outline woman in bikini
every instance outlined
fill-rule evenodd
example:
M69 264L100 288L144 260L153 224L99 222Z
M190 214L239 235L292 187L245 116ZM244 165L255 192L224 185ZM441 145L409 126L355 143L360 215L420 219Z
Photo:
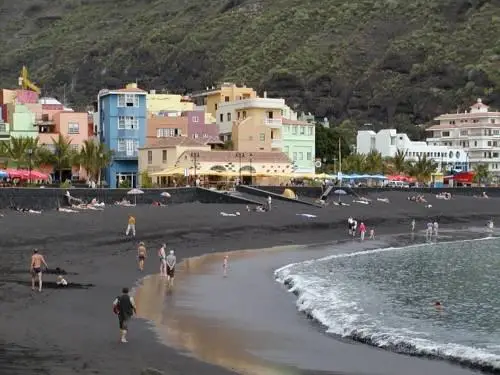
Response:
M144 263L147 255L146 252L146 248L144 242L140 242L138 248L138 262L139 270L142 271L144 270Z

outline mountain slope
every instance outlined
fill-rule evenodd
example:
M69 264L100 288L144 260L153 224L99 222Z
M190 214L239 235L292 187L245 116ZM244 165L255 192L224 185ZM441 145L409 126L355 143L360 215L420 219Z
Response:
M427 122L438 113L456 108L478 97L500 109L500 0L199 0L17 0L0 5L0 82L15 84L21 64L28 64L33 79L49 92L61 95L63 88L73 102L84 103L95 96L101 87L114 87L138 79L141 87L196 90L223 80L244 83L286 98L299 108L338 120L349 117L362 121L403 126L408 124Z

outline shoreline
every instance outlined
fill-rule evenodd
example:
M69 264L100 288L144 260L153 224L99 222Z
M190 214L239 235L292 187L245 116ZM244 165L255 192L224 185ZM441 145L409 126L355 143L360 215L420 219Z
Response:
M213 268L222 263L223 256L228 255L231 262L240 261L248 263L258 258L272 257L276 255L284 258L287 253L308 252L299 257L303 262L320 253L309 250L323 246L341 247L342 249L327 257L343 256L356 253L368 253L379 250L384 251L412 245L417 246L425 244L425 240L416 242L404 242L404 234L399 233L374 241L366 241L362 243L358 241L345 240L321 244L315 244L289 247L285 246L261 249L212 253L183 260L184 267L179 269L180 282L190 284L167 294L165 302L157 294L157 303L155 307L138 313L144 318L151 320L155 324L153 329L164 344L189 353L199 359L231 369L245 375L306 373L310 371L323 371L327 373L335 369L319 368L299 368L286 361L281 362L251 354L256 348L271 341L277 349L281 345L273 335L262 334L260 325L252 325L252 331L256 330L260 333L250 332L243 327L249 323L232 324L232 320L226 322L224 312L217 310L218 314L214 314L209 308L207 312L192 312L193 305L202 310L201 302L194 302L192 298L198 298L200 293L210 293L210 289L200 288L196 279L203 278L203 282L208 282L207 275L213 273ZM370 346L367 341L346 338L327 333L324 325L308 314L300 312L306 318L302 323L315 327L318 336L326 336L338 345L354 345L365 344L374 351L380 350L375 346ZM458 370L461 364L457 361L449 361L435 356L413 355L402 355L397 356L424 359L439 359L443 366L440 370L447 374L463 374L472 372ZM152 283L148 282L139 287L138 302L148 293L164 281L158 276L153 276ZM267 300L259 308L275 308ZM261 301L262 294L249 293L250 296ZM244 293L248 289L241 283L236 287ZM447 232L454 234L454 230L447 229L443 233L443 237L447 238ZM175 294L189 295L182 297L177 302ZM210 334L217 328L217 340ZM478 234L477 240L488 239ZM445 240L439 242L453 242L461 239L456 239L451 241ZM477 371L478 367L466 366ZM239 337L236 343L231 337ZM279 308L291 308L291 306L282 306ZM281 270L291 265L287 263ZM175 302L167 302L170 297ZM155 310L155 318L150 314ZM219 284L211 281L214 287ZM223 288L221 293L228 290Z
M0 369L9 374L21 375L42 372L58 375L77 373L85 375L140 374L145 368L154 368L170 375L189 375L197 372L206 375L234 375L235 372L203 362L159 342L148 321L138 319L131 322L128 345L118 344L118 325L110 305L123 286L131 286L144 276L158 273L156 250L163 242L175 250L178 260L219 251L259 248L335 241L346 237L346 217L352 216L364 221L368 226L375 225L377 237L388 233L407 232L410 218L415 218L420 229L429 218L442 218L443 228L450 222L455 226L483 225L491 218L500 218L495 206L499 199L480 200L469 197L458 197L451 201L438 201L431 195L425 196L434 206L429 209L406 200L408 192L382 192L382 196L390 198L391 205L374 201L372 205L331 206L325 208L303 207L292 203L275 201L273 211L266 213L246 213L245 205L189 203L158 208L150 206L120 207L107 207L102 211L68 214L52 211L36 215L24 214L7 210L2 212L5 216L0 219L5 235L0 238L0 310L3 318L0 322L3 337L0 341ZM68 272L68 282L73 285L87 285L87 288L50 288L51 275L45 275L46 287L41 294L31 292L28 269L32 250L39 247L51 268L59 267ZM141 274L136 266L136 246L139 241L145 241L150 255L146 261L145 272ZM128 213L136 216L138 237L134 239L124 237ZM220 212L242 212L240 217L223 217ZM297 215L307 212L318 216L310 219ZM280 290L288 299L291 309L295 313L293 301ZM344 373L352 374L354 369L347 366ZM356 356L365 352L357 346Z

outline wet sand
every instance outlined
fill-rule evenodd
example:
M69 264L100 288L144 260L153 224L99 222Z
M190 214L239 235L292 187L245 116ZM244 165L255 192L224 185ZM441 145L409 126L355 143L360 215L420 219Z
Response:
M443 228L448 224L469 226L471 222L484 223L492 217L500 219L497 199L484 200L461 196L451 201L437 201L428 196L433 205L430 209L407 200L408 192L383 192L381 196L390 198L391 204L376 202L370 206L352 204L348 207L328 207L323 209L275 201L270 213L246 213L245 205L203 204L198 203L174 205L167 207L138 206L134 207L106 207L103 212L61 213L52 210L35 216L6 210L0 218L1 231L0 242L0 331L0 373L16 375L46 374L55 375L82 374L108 374L139 375L144 368L156 368L168 375L228 375L234 372L185 355L175 348L162 344L147 320L135 319L130 323L129 344L119 345L118 323L110 305L123 286L132 286L144 276L158 272L156 250L163 241L175 250L179 260L204 254L232 250L263 248L279 245L311 244L345 238L346 217L351 215L376 227L377 235L407 231L410 218L416 218L418 227L423 227L429 218L438 218ZM54 289L55 275L45 275L46 287L42 293L32 292L30 286L29 261L34 247L39 248L51 268L60 267L68 272L69 288ZM144 273L138 272L136 262L136 246L139 241L145 241L150 254ZM137 239L124 238L128 213L137 217ZM286 311L295 315L294 301L285 291L273 285L269 290L275 290L287 305ZM363 348L350 354L359 354L353 362L353 370L357 362L369 363L363 356ZM242 212L240 217L222 217L221 212ZM243 302L235 301L235 310L246 300L244 294L239 295ZM316 218L304 218L300 213L314 214ZM274 282L267 279L266 288ZM263 310L252 304L251 309ZM234 259L230 267L237 267Z
M187 350L199 359L231 369L246 375L268 374L273 375L301 374L307 371L319 371L338 374L384 374L389 375L435 373L455 375L475 374L475 372L446 362L406 356L327 335L319 324L315 324L296 310L294 296L290 296L273 278L274 270L287 264L332 255L425 241L425 235L419 232L413 240L408 235L387 237L381 240L360 242L351 240L340 243L330 243L311 246L292 246L241 252L218 253L184 260L180 266L177 283L172 291L166 287L165 279L158 276L149 277L136 292L136 298L140 307L139 315L153 322L159 338L166 344L181 350ZM478 234L443 230L440 240L454 240L469 238ZM222 262L224 255L229 255L230 269L227 278L223 277Z

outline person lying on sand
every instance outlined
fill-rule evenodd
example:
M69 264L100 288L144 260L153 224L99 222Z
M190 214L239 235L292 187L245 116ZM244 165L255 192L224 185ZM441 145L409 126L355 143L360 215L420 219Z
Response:
M62 275L58 275L56 281L56 285L59 287L63 287L68 285L68 283L64 278Z
M451 198L451 194L447 192L442 193L438 194L437 193L436 198L439 199L450 200Z

